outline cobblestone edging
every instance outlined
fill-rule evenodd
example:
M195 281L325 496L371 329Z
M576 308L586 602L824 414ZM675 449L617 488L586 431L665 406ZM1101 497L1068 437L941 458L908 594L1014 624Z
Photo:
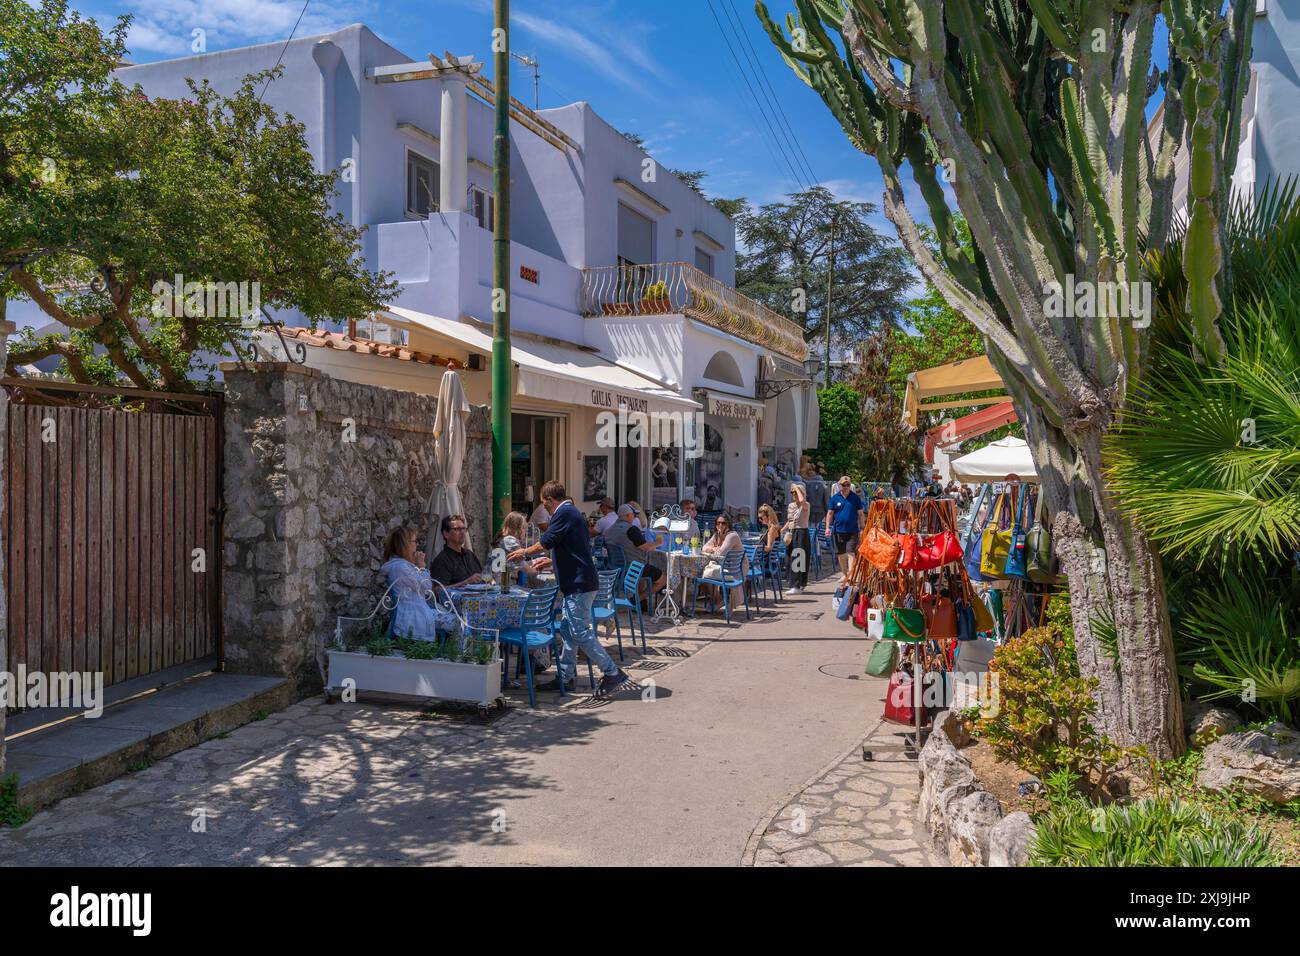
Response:
M920 771L919 818L929 839L931 852L955 866L1022 866L1028 861L1028 848L1034 836L1034 826L1028 814L1020 811L1004 816L999 799L980 784L968 759L956 746L962 739L959 720L951 712L943 711L935 718L935 726L922 750L918 761Z
M862 757L860 741L847 752L835 759L790 795L774 804L752 832L740 863L745 866L932 866L935 861L920 840L915 816L919 787L916 763L905 759L865 762Z

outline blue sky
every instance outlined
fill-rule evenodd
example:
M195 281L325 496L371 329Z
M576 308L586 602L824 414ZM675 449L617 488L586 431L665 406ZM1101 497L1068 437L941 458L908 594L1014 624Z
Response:
M754 202L770 202L810 181L825 183L842 198L879 203L882 186L874 161L853 149L819 98L788 70L758 24L751 0L579 0L565 3L517 0L512 3L512 48L540 59L542 108L584 99L616 127L642 134L654 158L672 168L706 170L705 188L711 195L744 196ZM190 54L192 29L204 29L209 51L287 38L303 6L302 0L136 0L126 3L73 0L78 9L105 22L125 12L135 16L129 42L132 60L142 62ZM311 0L296 35L307 36L361 21L414 59L446 48L489 61L492 0ZM533 102L532 70L515 63L511 91L527 104ZM764 120L733 58L733 52L765 107L767 93L782 109ZM768 0L769 10L780 21L793 6L789 0ZM779 140L800 176L793 176L777 144Z

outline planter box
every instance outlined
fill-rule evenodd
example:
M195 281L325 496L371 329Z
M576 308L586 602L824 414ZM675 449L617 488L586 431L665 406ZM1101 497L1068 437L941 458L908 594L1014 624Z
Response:
M436 660L411 660L401 657L380 657L367 654L337 650L328 650L328 690L336 694L342 692L344 679L352 678L358 693L373 692L478 704L483 707L491 706L501 695L501 663L499 659L484 665Z

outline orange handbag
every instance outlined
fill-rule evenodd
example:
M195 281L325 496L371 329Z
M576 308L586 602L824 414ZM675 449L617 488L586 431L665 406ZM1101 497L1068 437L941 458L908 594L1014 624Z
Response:
M940 640L955 640L957 636L957 614L955 604L950 598L941 596L934 599L926 609L927 619L927 634L931 639Z
M899 546L893 535L878 527L872 527L867 532L861 547L863 555L869 563L882 572L894 570L898 564L899 556Z

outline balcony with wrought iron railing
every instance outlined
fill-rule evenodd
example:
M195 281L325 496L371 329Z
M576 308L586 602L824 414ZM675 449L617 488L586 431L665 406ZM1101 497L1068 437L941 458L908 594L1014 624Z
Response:
M799 325L685 262L660 263L593 267L583 270L582 311L583 316L629 316L659 314L682 314L800 362L807 358L808 350Z

